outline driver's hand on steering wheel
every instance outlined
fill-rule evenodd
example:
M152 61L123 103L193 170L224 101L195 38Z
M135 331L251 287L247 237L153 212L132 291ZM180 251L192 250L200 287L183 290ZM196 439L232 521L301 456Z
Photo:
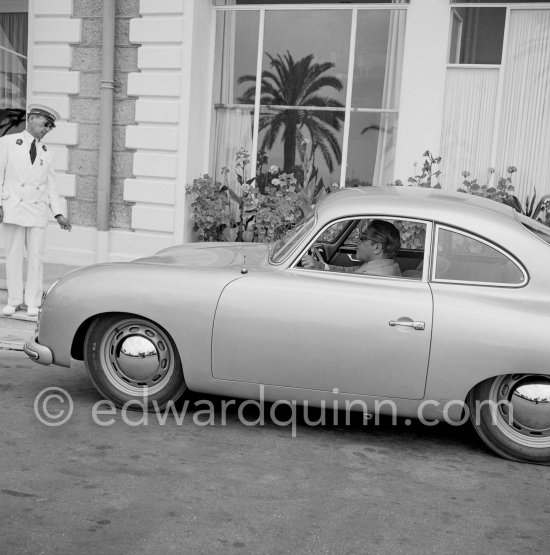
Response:
M301 265L303 268L310 269L323 270L325 269L325 265L323 261L319 260L310 254L307 254L302 257L301 261Z

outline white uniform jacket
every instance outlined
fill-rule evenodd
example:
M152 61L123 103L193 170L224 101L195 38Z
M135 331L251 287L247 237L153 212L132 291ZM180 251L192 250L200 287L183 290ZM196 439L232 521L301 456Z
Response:
M0 138L0 204L3 208L4 214L4 223L15 224L28 227L46 227L49 219L49 209L55 215L62 213L63 206L57 192L54 177L53 156L42 142L36 142L37 154L34 163L31 163L29 152L33 137L26 131L6 136Z

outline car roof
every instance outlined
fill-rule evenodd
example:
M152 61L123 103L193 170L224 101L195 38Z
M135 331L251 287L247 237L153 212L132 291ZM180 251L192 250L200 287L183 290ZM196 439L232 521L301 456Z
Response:
M513 208L495 201L464 193L450 192L438 189L403 186L394 186L378 187L363 187L347 188L329 195L323 199L318 208L323 215L330 219L350 215L373 214L435 220L460 227L470 227L474 224L489 220L496 224L510 225L511 221L517 221Z

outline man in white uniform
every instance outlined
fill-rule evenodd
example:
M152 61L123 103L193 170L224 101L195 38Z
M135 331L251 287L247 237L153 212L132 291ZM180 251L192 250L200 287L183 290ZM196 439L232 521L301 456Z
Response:
M53 156L42 142L43 137L55 126L56 114L51 109L39 106L29 108L26 131L0 138L0 220L3 224L2 229L6 254L6 272L8 292L8 303L1 312L7 316L13 315L24 301L27 306L27 315L36 317L41 301L43 283L43 257L46 228L51 210L61 228L71 231L71 223L62 213L62 205L55 186ZM27 278L23 297L23 264L25 249L27 253Z

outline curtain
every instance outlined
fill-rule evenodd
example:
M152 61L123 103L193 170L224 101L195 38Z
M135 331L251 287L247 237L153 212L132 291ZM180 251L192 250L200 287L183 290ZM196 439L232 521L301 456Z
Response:
M247 166L247 177L249 177L253 161L252 154L253 109L234 107L215 106L215 134L214 141L215 149L213 174L216 180L223 182L223 177L221 171L223 167L229 168L229 175L228 186L240 196L241 186L237 181L235 172L236 154L243 147L251 156L251 165ZM239 213L237 205L232 205L232 212L235 219Z
M518 168L513 177L517 197L522 200L528 195L532 196L535 188L539 199L542 194L550 194L550 10L534 9L536 10L511 10L508 36L507 55L503 86L502 113L498 139L496 166L498 175L505 175L506 168L512 165Z
M440 167L442 172L440 182L443 188L454 191L463 183L462 171L470 171L470 179L477 179L480 185L486 184L489 177L488 170L491 164L491 151L499 73L499 69L473 68L462 67L447 69L440 156L443 158Z
M26 103L26 86L27 64L26 60L27 44L27 13L0 13L0 109L11 108L25 109Z
M382 105L382 109L396 109L399 104L399 93L401 81L406 12L398 10L391 12L389 28ZM390 183L393 179L393 175L395 152L395 142L396 130L394 126L395 122L395 115L391 113L380 113L380 126L376 158L373 181L373 185L382 186Z

